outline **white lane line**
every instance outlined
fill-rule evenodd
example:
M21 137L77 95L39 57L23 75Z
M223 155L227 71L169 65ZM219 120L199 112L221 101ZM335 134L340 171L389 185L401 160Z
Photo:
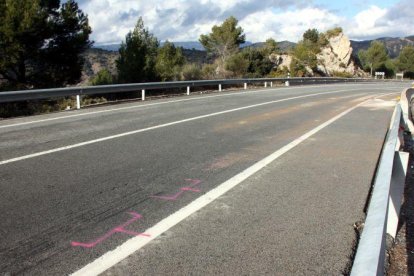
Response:
M352 89L350 90L339 90L335 91L318 93L314 94L299 96L276 100L242 107L208 114L185 119L163 124L118 134L87 141L70 145L30 154L6 160L0 161L0 165L3 165L23 160L37 157L49 154L71 149L106 141L148 131L170 126L192 121L201 119L220 115L233 112L257 107L281 102L297 99L312 97L322 95L326 95L343 92L347 92L360 89Z
M367 100L352 107L343 112L308 132L261 160L251 166L218 186L171 215L164 219L145 231L151 237L135 237L128 240L112 251L106 253L94 261L72 274L73 276L82 275L97 275L107 270L140 249L153 240L194 213L201 209L221 196L283 155L310 137L363 104L371 100Z
M98 111L86 112L87 113L76 114L51 118L32 121L13 124L0 126L0 129L5 128L25 125L45 122L57 120L70 118L79 117L104 113L108 113L112 112L132 109L136 109L166 104L201 100L211 98L223 97L236 95L253 93L262 92L269 92L277 90L282 90L293 89L291 88L278 88L280 89L258 90L252 90L240 92L233 92L235 93L230 92L225 94L206 96L201 97L197 98L190 98L177 100L173 100L164 102L153 103L147 104L143 104L131 106L116 108L107 109Z
M305 86L295 87L294 86L287 88L280 88L268 89L254 90L239 92L230 92L225 94L206 96L201 97L197 98L190 98L186 99L174 100L164 102L145 104L116 108L107 109L103 110L88 112L83 113L44 119L18 123L6 125L0 125L0 129L39 123L52 121L71 118L80 117L104 113L108 113L112 112L132 109L136 109L166 104L183 102L190 101L196 101L211 98L223 97L243 94L247 94L261 92L272 92L277 91L277 92L286 90L299 89L309 88L309 86ZM317 88L326 87L326 84L321 86L312 86L312 88ZM340 87L350 85L349 84L345 85L334 85Z

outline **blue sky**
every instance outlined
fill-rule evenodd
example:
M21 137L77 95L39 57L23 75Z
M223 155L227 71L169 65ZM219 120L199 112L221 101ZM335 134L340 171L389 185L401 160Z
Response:
M144 0L78 0L81 9L88 14L93 31L92 37L97 45L118 43L124 39L128 31L132 30L139 16L143 17L146 27L161 40L180 41L196 41L201 34L208 33L214 25L219 24L230 15L235 16L246 33L247 40L255 42L263 41L271 37L279 41L285 40L294 41L300 40L303 32L310 28L316 28L320 31L325 31L331 28L341 26L349 39L360 40L371 39L388 36L399 37L414 35L414 10L412 0L395 0L391 1L379 0L358 0L340 1L318 0L260 0Z

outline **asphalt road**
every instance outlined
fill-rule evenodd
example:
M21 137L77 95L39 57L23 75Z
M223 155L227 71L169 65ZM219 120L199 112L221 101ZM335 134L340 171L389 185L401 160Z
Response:
M139 239L149 239L146 230L266 157L318 126L360 103L364 104L337 119L313 135L299 141L297 145L225 194L152 240L147 245L105 272L112 275L176 274L337 274L346 270L356 237L351 224L363 218L363 210L384 137L391 116L395 97L406 85L398 83L383 83L281 88L256 91L201 95L88 109L77 111L0 121L0 272L13 274L58 275L73 273L135 236ZM364 101L377 96L384 96L376 100Z

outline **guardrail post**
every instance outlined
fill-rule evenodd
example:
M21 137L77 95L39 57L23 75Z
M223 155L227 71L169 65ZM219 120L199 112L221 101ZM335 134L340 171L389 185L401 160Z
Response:
M77 109L79 110L81 107L80 99L80 95L76 95L76 99Z
M190 86L187 86L187 95L190 95Z
M267 82L265 82L264 85L265 88L267 88Z
M223 91L222 90L222 84L219 84L219 92Z
M285 86L290 86L289 80L288 80L285 82ZM290 74L289 72L287 78L290 79Z
M270 82L270 86L272 89L273 85L273 82Z
M141 95L142 101L145 101L145 90L144 89L141 91Z
M244 90L247 90L247 83L244 83Z

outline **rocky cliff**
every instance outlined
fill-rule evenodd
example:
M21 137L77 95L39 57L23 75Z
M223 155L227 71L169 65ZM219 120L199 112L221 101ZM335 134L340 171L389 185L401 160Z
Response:
M348 37L341 32L338 35L328 38L328 42L327 46L323 47L320 52L317 56L318 62L318 70L326 75L333 75L339 72L344 73L350 74L354 76L362 76L365 74L355 63L352 57L353 49L351 46L351 43Z
M337 75L352 76L364 76L367 74L357 66L354 60L353 53L353 48L351 47L351 43L348 37L341 32L327 38L326 46L322 46L317 56L317 69L315 73L311 68L306 68L306 69L310 75L318 75L333 76ZM271 58L280 70L290 68L290 65L294 57L290 54L283 54L281 55L277 55Z

